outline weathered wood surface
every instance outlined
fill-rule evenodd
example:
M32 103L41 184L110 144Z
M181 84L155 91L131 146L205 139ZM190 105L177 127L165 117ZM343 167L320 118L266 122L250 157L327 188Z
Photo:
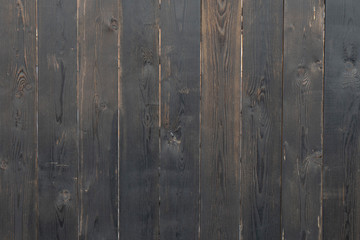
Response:
M324 172L323 207L324 220L323 225L324 239L360 239L360 193L359 189L360 177L359 172L360 140L359 136L360 130L360 90L358 70L360 66L358 57L360 46L360 18L358 14L360 10L360 2L352 0L341 1L327 0L326 5L325 64L324 128Z
M0 105L1 109L0 118L0 238L5 240L12 239L37 239L38 235L37 169L36 167L37 161L36 141L37 137L36 125L37 87L36 60L36 0L20 1L12 1L0 0L0 19L0 91Z
M322 207L321 203L322 195L321 189L322 183L322 129L323 69L324 35L324 2L316 0L294 1L286 0L284 8L284 64L283 73L284 77L283 88L283 145L282 168L282 233L285 239L321 239L322 223Z
M241 178L241 212L240 219L241 239L280 239L280 207L281 175L281 153L282 75L282 50L283 44L282 40L283 28L283 0L278 0L270 1L256 0L243 2L243 68L242 91L242 125Z
M356 0L250 1L226 0L11 0L0 0L0 239L155 239L222 239L360 239L360 198L359 183L360 130L359 69L360 30L359 4Z
M224 240L239 239L240 195L240 128L241 70L241 1L233 0L225 1L202 1L202 25L201 34L202 38L201 73L201 154L200 187L201 191L200 232L200 239L220 239Z
M120 41L120 63L121 68L120 89L120 162L120 239L158 239L159 231L159 117L159 77L158 16L159 6L157 0L122 0L122 29Z
M38 0L38 34L39 88L38 93L39 105L38 112L39 136L38 145L39 157L38 161L39 177L39 239L77 239L78 233L78 196L77 192L78 174L78 142L77 101L77 30L76 25L77 3L71 0L62 1L60 5L58 0Z
M169 240L174 239L197 239L199 224L199 149L200 145L199 132L200 79L200 0L182 0L178 1L162 0L160 8L160 24L161 34L159 34L161 51L160 61L161 65L161 112L161 139L160 186L160 238Z
M118 55L119 7L117 1L96 0L96 1L78 0L78 80L79 144L79 239L116 239L118 235L118 181L117 177L118 163L117 119L118 113Z

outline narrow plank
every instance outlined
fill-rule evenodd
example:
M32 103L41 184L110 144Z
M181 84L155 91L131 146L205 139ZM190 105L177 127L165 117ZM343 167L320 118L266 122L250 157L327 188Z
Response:
M158 34L158 0L122 0L122 23L120 59L121 65L120 95L121 99L120 106L120 174L120 239L158 239L159 231L159 179L158 175L159 159L159 77Z
M118 163L117 151L118 143L117 139L118 89L118 48L119 14L118 0L99 0L94 1L78 0L78 78L79 124L80 144L79 181L80 207L79 229L80 239L118 239L118 182L117 175Z
M201 190L200 233L200 239L208 240L215 239L239 239L240 193L240 118L241 86L241 2L236 0L202 1L202 44L201 48L202 52L201 65L202 72L201 99L201 155L200 186Z
M321 190L322 176L322 105L323 63L324 1L315 0L295 1L286 0L284 8L284 64L283 103L283 152L282 175L282 234L285 239L321 239L321 230L322 208L321 204L322 194Z
M8 105L12 106L13 93L12 89L14 84L14 69L16 66L8 59L14 59L15 52L13 48L14 43L6 39L15 39L16 35L16 22L17 24L16 13L14 10L14 3L11 3L5 0L1 0L0 17L0 22L5 24L0 24L0 33L2 37L0 40L0 55L2 56L0 59L0 105L2 110L0 116L0 198L0 223L2 227L0 229L0 235L6 240L15 239L14 234L15 224L14 220L15 201L13 193L14 174L16 167L16 163L12 158L12 130L14 123L12 114L12 110Z
M326 5L325 68L324 125L324 174L323 207L324 220L323 225L324 239L360 239L360 233L360 193L358 189L360 182L359 168L360 145L360 98L359 71L360 63L358 57L360 53L360 17L358 13L360 9L360 2L353 0L338 1L328 0Z
M242 131L241 182L241 239L280 239L280 212L281 168L281 134L282 78L282 59L283 9L283 0L268 1L260 0L253 1L244 1L243 10L243 69L242 100Z
M161 138L161 148L160 197L161 201L160 208L160 238L168 240L175 239L197 239L199 224L199 144L200 79L200 0L181 0L177 1L163 0L161 4L160 22L161 34Z
M78 233L77 184L78 162L77 106L76 52L77 38L76 20L77 6L76 1L66 0L60 2L56 0L38 0L38 34L39 42L38 46L39 52L39 127L38 132L39 138L38 142L39 148L39 239L77 239Z
M23 1L23 0L12 1L0 0L0 33L1 37L0 44L0 103L1 107L0 122L0 231L1 239L37 239L37 214L38 216L36 169L37 160L36 149L36 94L37 84L36 61L36 0Z

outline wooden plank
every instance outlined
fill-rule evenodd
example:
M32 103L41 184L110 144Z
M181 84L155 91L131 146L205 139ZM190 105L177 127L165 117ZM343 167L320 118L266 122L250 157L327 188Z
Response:
M281 167L281 128L282 84L282 50L283 44L282 40L283 28L283 0L268 1L260 0L244 1L243 10L243 56L242 123L241 182L241 239L280 239L280 211Z
M1 108L0 121L0 231L1 239L37 239L38 234L37 227L37 214L38 216L36 169L37 160L36 149L36 98L37 84L36 61L36 0L25 1L21 0L14 1L0 0L0 33L1 37L0 44L0 104Z
M360 129L360 90L358 70L360 66L358 57L360 53L360 18L358 14L360 10L360 2L353 0L340 1L328 0L326 6L325 68L324 125L324 172L323 209L324 219L323 225L324 239L360 239L360 233L360 193L358 189L360 181L359 169L360 143L359 133Z
M76 18L77 8L76 1L70 0L59 1L55 0L38 0L38 6L39 66L39 141L39 217L39 239L77 239L78 233L77 177L78 169L77 98L77 71L76 67L77 39Z
M322 109L323 62L324 2L316 0L296 1L290 1L286 0L284 8L284 68L283 97L283 152L282 175L282 234L285 239L321 239L321 233L322 207L321 203L322 195L321 189L322 177Z
M118 163L117 149L118 145L117 137L118 93L118 48L119 14L118 1L100 0L92 1L78 0L78 48L79 114L80 148L80 171L79 176L80 184L79 189L80 193L80 212L79 227L80 239L117 239L118 235L118 181L117 177Z
M201 100L201 155L200 186L201 190L200 239L239 239L240 193L240 115L241 89L241 6L240 1L233 0L225 1L202 1L202 49L201 67L202 71Z
M121 64L120 97L120 158L120 239L158 239L159 231L159 179L158 175L159 159L159 72L158 39L158 0L122 0L122 29L120 41L120 60Z
M161 34L161 132L161 151L160 194L160 238L169 240L174 239L197 239L199 224L199 141L200 75L200 0L181 0L177 1L163 0L161 4L160 22Z

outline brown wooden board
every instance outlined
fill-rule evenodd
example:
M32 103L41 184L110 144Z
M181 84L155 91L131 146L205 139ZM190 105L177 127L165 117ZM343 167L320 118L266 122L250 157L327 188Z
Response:
M182 0L176 1L164 0L161 2L160 23L161 35L159 36L161 40L161 136L160 193L160 238L168 240L175 239L197 239L199 223L199 132L200 82L200 0Z
M118 185L117 172L118 168L117 139L118 126L117 122L118 108L118 34L120 21L118 0L98 0L94 1L78 0L78 91L79 125L79 152L80 156L79 169L79 229L80 239L117 239L118 235Z
M37 183L36 124L36 110L37 100L36 96L37 86L36 59L36 4L35 0L22 1L24 0L13 1L1 0L0 5L0 96L0 106L1 110L0 117L0 238L5 240L32 239L37 239L38 235L37 220L38 211L37 196Z
M324 216L323 227L324 239L360 239L360 193L359 189L360 177L359 173L360 165L359 159L360 153L360 140L359 136L360 128L360 90L358 70L360 66L359 60L360 48L360 2L353 0L340 1L328 0L326 4L325 58L324 129L324 178L323 201L323 212Z
M322 114L323 85L324 19L324 2L316 0L294 1L286 0L284 8L284 63L283 102L283 147L282 170L282 234L285 239L321 239L322 207L321 203L322 195L321 189L322 185Z
M158 0L122 0L122 30L120 40L120 63L121 69L120 88L120 111L119 115L120 127L120 140L119 144L120 158L120 231L120 239L158 239L159 231L159 117L159 76L158 17L159 5Z
M240 187L240 112L241 88L241 2L236 0L229 0L225 1L202 1L201 60L201 149L200 178L201 200L200 223L200 239L206 240L217 239L227 240L234 239L239 239L240 199L239 193Z
M241 182L241 220L240 225L241 239L281 239L280 231L281 227L280 222L281 158L282 86L283 8L283 0L266 1L262 0L243 1L243 69L242 92L242 123Z
M78 233L78 196L77 192L78 174L78 142L77 107L77 33L76 22L77 6L76 1L68 0L60 2L56 0L38 0L38 6L39 70L39 89L38 93L39 105L38 131L39 157L39 239L77 239Z

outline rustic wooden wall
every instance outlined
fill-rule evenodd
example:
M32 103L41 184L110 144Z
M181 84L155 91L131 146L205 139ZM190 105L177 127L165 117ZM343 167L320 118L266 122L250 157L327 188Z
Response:
M360 240L360 77L360 50L360 1L354 0L139 0L0 0L0 239L9 240L113 240L208 240L292 239Z

